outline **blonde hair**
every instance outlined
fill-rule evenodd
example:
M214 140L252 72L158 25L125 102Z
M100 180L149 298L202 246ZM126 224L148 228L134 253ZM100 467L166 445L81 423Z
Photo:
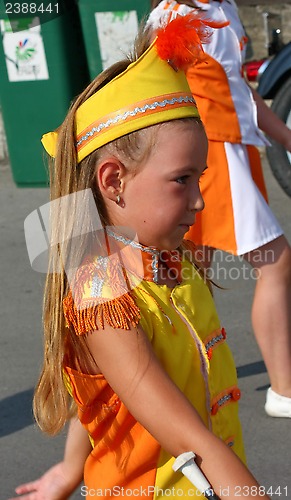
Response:
M76 407L69 395L64 382L63 375L64 360L76 369L88 374L94 361L89 351L84 337L76 335L72 328L66 328L62 304L69 291L69 284L66 270L69 264L65 261L70 257L70 238L61 244L56 244L50 255L49 271L46 280L43 305L44 357L43 366L34 395L33 408L36 421L43 431L51 435L57 434L69 418L76 413ZM84 90L71 106L65 119L58 131L57 153L55 159L50 161L50 171L51 201L60 199L66 195L91 189L103 227L111 223L97 184L95 175L98 163L104 154L114 154L124 162L132 171L134 176L136 166L144 160L154 145L155 135L152 130L164 124L156 125L128 134L98 149L84 159L78 165L75 145L74 122L75 113L81 104L115 77L125 70L132 61L139 57L149 45L148 31L143 31L145 36L139 36L133 56L129 59L121 61L103 72ZM74 198L63 214L54 214L51 221L51 235L53 241L61 241L57 238L65 228L66 235L74 235L74 224L76 220L76 208ZM78 254L74 256L74 263L81 263L90 246L92 235L89 231L76 245ZM84 213L81 220L87 228L91 226L90 214ZM201 120L193 118L197 123Z

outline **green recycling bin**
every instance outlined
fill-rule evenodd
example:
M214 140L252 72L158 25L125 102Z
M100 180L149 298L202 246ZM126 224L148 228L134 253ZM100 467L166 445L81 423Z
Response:
M110 0L79 0L78 4L90 75L92 80L102 71L117 61L125 57L133 45L133 42L137 33L139 22L150 12L150 0Z
M48 186L48 178L44 158L44 151L40 141L42 134L58 127L63 120L70 103L76 95L80 93L90 80L77 5L72 0L63 11L56 11L61 7L61 2L48 3L36 1L32 3L1 3L0 19L1 27L0 60L0 97L9 155L14 181L19 186L27 187Z

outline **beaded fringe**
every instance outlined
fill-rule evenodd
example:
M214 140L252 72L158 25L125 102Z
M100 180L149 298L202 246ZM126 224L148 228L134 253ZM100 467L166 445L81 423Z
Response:
M86 306L82 309L77 309L70 291L68 295L63 301L63 308L66 321L68 327L73 326L76 334L81 335L93 330L104 329L105 321L111 328L129 330L131 326L136 326L140 319L140 311L133 298L129 292L119 297L106 302L97 304L92 301L86 301Z

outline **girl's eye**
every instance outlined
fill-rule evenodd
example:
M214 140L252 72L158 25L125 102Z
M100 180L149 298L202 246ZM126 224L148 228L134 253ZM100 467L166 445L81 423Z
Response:
M186 182L189 177L188 175L183 175L185 176L177 177L179 178L175 179L175 183L176 182L180 184L186 184Z

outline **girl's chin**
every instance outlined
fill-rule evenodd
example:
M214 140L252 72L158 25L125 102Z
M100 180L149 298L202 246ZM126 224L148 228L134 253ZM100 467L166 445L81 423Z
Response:
M189 228L189 226L185 225L180 225L176 230L170 237L161 237L161 235L157 235L157 238L148 238L144 235L140 234L138 240L141 244L147 247L151 247L156 248L160 250L167 250L169 251L177 249L181 244L183 240L185 235Z

